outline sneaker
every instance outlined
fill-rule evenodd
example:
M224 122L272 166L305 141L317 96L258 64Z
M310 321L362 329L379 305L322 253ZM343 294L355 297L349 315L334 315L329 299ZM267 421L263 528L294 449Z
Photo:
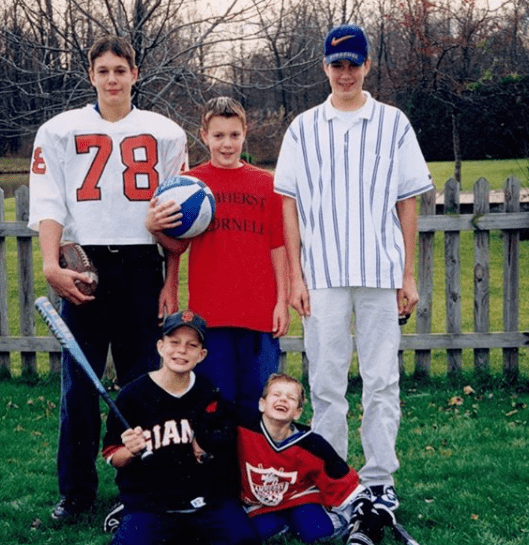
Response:
M55 506L51 515L52 519L59 521L65 521L83 513L91 511L93 507L93 503L75 498L63 497Z
M381 505L390 510L395 511L399 505L399 501L397 495L393 486L383 485L377 485L368 487L373 497L373 501L376 507Z
M103 527L104 532L112 533L116 531L120 524L123 515L124 507L124 503L116 503L111 509L107 515L104 520Z
M347 545L374 545L379 543L382 539L384 532L385 521L378 511L376 510L372 501L365 497L354 500L353 506L353 510L348 529Z

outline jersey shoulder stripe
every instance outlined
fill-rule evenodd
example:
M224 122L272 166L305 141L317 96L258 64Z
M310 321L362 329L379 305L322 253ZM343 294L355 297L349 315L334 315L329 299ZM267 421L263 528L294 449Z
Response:
M244 424L239 424L239 434L242 440L251 441L257 438L255 434L264 438L271 450L277 453L285 453L290 449L297 448L318 459L323 463L326 472L331 478L338 479L349 473L350 469L346 462L340 457L329 443L320 435L312 431L310 427L302 424L295 424L299 431L288 439L279 445L272 439L259 415L259 417L244 422Z

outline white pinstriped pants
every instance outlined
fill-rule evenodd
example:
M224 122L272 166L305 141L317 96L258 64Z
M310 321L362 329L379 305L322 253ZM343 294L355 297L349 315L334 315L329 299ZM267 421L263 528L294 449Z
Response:
M349 407L345 397L352 352L351 320L354 313L355 320L354 329L363 386L362 393L363 416L362 421L362 444L366 462L359 472L362 484L366 486L378 484L393 484L392 474L397 470L399 465L395 450L395 444L400 417L398 351L400 340L396 290L374 288L346 287L310 290L311 315L304 320L305 348L309 364L309 380L313 410L313 429L327 439L339 454L346 460L348 449L348 428L346 418Z

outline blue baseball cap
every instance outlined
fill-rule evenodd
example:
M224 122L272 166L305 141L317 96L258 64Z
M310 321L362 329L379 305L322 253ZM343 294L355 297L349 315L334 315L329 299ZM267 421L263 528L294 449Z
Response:
M197 332L203 344L206 341L207 324L204 319L190 310L185 310L167 316L164 321L162 329L162 333L164 336L168 335L177 328L183 326L189 326Z
M362 65L365 61L368 55L368 44L366 35L361 27L354 25L341 25L334 28L327 34L324 45L324 56L326 64L341 60L347 60L358 66Z

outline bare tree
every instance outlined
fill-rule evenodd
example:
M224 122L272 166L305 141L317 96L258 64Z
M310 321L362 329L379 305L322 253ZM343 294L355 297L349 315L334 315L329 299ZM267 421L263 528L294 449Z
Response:
M266 104L267 109L273 106L283 120L287 121L296 113L313 105L326 96L328 89L322 69L323 50L322 46L323 38L332 26L353 19L358 20L362 0L327 0L316 3L310 0L278 0L270 6L261 6L251 27L253 43L241 50L241 55L234 58L237 74L245 73L244 85L240 85L241 77L238 78L241 94L244 93L249 104Z
M161 111L187 128L195 126L197 105L201 103L219 72L219 58L227 66L228 58L219 56L218 51L226 51L234 38L229 29L252 17L268 0L256 0L250 5L239 0L234 0L220 11L202 1L202 11L197 10L197 2L190 0L70 0L59 3L48 0L9 0L0 10L3 23L0 32L0 69L2 77L0 92L0 107L5 115L0 116L0 134L3 144L34 133L37 126L60 111L81 105L94 98L94 94L88 82L86 52L97 36L110 33L128 37L135 49L141 77L134 91L134 101L138 106Z
M261 147L260 160L274 161L282 134L293 115L324 100L330 90L321 68L323 37L332 26L349 21L364 26L370 39L373 67L366 84L376 98L397 105L409 115L428 157L455 159L457 178L459 161L470 148L475 157L480 155L479 145L491 147L481 136L485 132L491 141L500 139L485 128L484 110L490 120L501 114L509 123L488 124L513 140L515 150L529 149L527 141L528 114L525 108L529 83L529 0L507 0L494 10L482 0L373 0L233 0L220 6L211 0L154 0L5 0L0 7L0 152L19 150L21 140L29 142L37 126L57 112L84 104L95 97L87 79L86 50L100 34L112 33L128 37L135 47L141 78L136 86L134 100L139 107L157 110L181 123L191 137L191 151L197 159L205 156L197 136L198 108L212 95L229 94L242 101L249 112L252 144Z
M436 0L407 0L396 8L395 3L378 0L378 10L369 21L374 30L376 57L379 63L376 84L376 94L385 100L395 103L417 119L419 129L432 118L432 107L437 113L437 122L445 128L449 126L451 135L450 139L455 166L454 176L459 180L462 154L461 132L463 119L468 120L467 114L473 102L481 98L471 91L474 85L485 77L500 78L512 69L512 63L498 63L498 53L505 50L506 40L503 34L510 25L511 4L504 7L501 13L473 0ZM440 133L436 126L438 141Z

